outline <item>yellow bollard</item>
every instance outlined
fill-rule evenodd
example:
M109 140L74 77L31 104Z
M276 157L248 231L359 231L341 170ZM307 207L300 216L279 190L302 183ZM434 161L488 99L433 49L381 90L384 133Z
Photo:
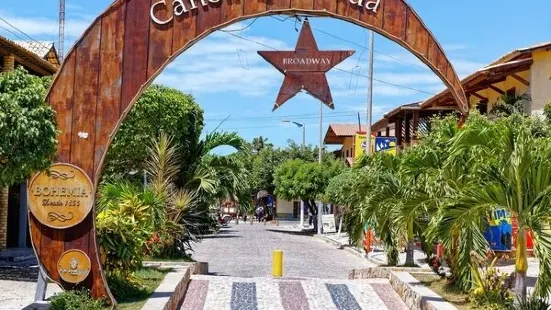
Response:
M274 250L273 253L273 277L282 277L283 275L283 251L281 250Z

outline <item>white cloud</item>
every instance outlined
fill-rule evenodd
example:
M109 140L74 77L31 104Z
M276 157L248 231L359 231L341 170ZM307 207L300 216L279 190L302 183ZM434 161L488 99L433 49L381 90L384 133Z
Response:
M160 83L186 91L192 91L196 93L220 93L236 91L243 96L261 96L271 94L279 88L283 75L276 70L258 55L257 51L263 47L258 44L247 40L255 41L277 49L293 49L282 41L264 37L241 35L248 40L241 39L222 32L217 32L203 40L188 50L167 67L165 71L157 78L156 82ZM239 24L232 29L242 29L243 25Z
M32 37L37 36L45 36L57 38L59 31L59 25L57 19L38 17L22 17L13 15L0 11L0 14L14 26ZM66 21L65 33L67 37L72 38L80 37L84 31L91 23L92 19L76 18L68 18ZM10 28L6 24L6 28Z

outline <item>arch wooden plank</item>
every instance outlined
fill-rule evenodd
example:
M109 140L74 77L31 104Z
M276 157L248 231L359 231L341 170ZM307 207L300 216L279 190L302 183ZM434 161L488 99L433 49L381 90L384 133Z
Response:
M230 21L240 17L243 15L243 1L246 1L244 0L227 0L229 1L224 1L222 4L222 20L226 21Z
M75 85L87 85L82 87L83 91L74 92L73 130L79 134L73 134L71 157L71 163L80 167L93 179L94 173L94 161L96 150L95 146L97 129L96 124L100 71L100 50L103 46L102 33L102 18L89 29L86 36L76 48L76 68L87 68L83 70L76 70L75 77ZM107 286L101 283L99 287L93 283L99 279L102 283L102 277L99 273L101 269L99 258L90 249L91 244L95 244L94 223L94 211L91 211L83 222L64 231L65 237L64 251L75 250L80 250L87 254L91 262L91 274L80 285L91 288L93 294L104 293L100 296L105 296ZM60 281L64 287L71 287L74 285ZM49 274L57 273L57 268L53 270L48 270Z
M196 33L198 37L203 37L203 35L208 34L211 29L223 23L221 19L222 15L222 11L221 9L222 3L218 2L210 6L206 6L198 8L198 14L201 18L196 19L197 25Z
M266 5L266 0L244 0L247 1L243 4L244 10L244 15L253 15L266 11L267 6Z
M249 18L274 14L328 16L347 21L362 27L371 29L406 48L432 69L452 91L453 96L464 114L468 113L467 100L458 77L439 44L413 9L403 0L381 0L376 12L346 0L222 0L216 3L195 1L198 7L178 16L173 16L172 1L165 1L167 7L159 6L152 11L157 17L168 22L164 25L160 25L152 20L150 13L154 0L116 0L91 26L68 55L57 76L47 98L48 102L56 109L60 133L58 161L74 164L84 169L91 179L97 184L107 149L123 120L142 91L168 63L203 37L229 24ZM82 224L67 230L55 230L41 226L31 214L31 224L33 245L50 278L60 281L54 266L63 250L76 247L84 249L93 262L93 269L88 284L96 297L110 295L99 265L94 228L94 218L92 213ZM88 139L79 138L78 132L88 133Z
M313 10L314 6L314 0L291 0L291 8L297 8L309 10Z
M428 32L423 26L421 22L417 16L412 12L411 8L408 8L407 19L407 24L408 24L406 36L406 43L414 49L418 51L426 58L428 55L428 42L430 34Z
M267 0L267 10L287 9L291 7L291 0Z
M76 70L75 77L75 85L83 85L80 87L76 88L73 96L74 100L73 115L73 133L78 133L72 135L70 163L74 163L80 167L91 177L94 173L94 157L90 154L94 154L95 136L96 134L95 123L98 88L101 35L101 23L96 23L89 31L87 35L76 50L76 67L86 69L84 70Z
M59 283L60 283L61 279L58 273L56 272L57 268L57 262L60 256L62 255L66 241L64 232L59 230L42 225L31 213L31 220L30 225L31 231L34 230L40 233L41 237L38 241L32 240L34 248L40 248L40 257L39 262L50 279ZM34 237L37 232L31 233ZM38 244L34 242L40 242Z
M63 129L58 136L58 160L64 162L68 162L70 158L72 134L72 124L73 92L76 62L76 53L71 53L66 57L64 64L64 70L61 70L57 75L51 89L55 89L57 91L53 92L51 90L47 100L56 111L56 120L59 128L63 128Z
M326 11L330 13L336 14L337 10L337 8L338 0L315 0L314 3L314 10L321 11Z
M99 85L98 101L97 106L96 129L97 133L95 142L96 146L94 156L94 167L95 175L94 184L98 184L101 164L111 137L112 128L116 127L119 118L122 111L120 110L121 90L122 83L121 76L123 60L124 22L126 4L120 6L116 9L109 12L102 18L102 50L100 62Z
M154 75L163 65L172 54L173 32L174 27L170 24L162 25L153 24L150 26L149 37L148 63L147 78L148 78ZM152 5L159 0L151 0L151 5ZM165 12L166 15L169 15L169 12ZM156 14L160 13L157 10Z
M350 7L349 1L345 0L337 0L337 8L336 15L339 16L348 16L348 10Z
M364 9L360 9L360 11L359 20L363 23L371 25L375 28L382 28L383 24L384 16L384 14L382 14L376 13L370 10Z
M386 0L382 2L383 8L383 29L391 35L401 40L405 40L406 28L406 12L407 4L401 0Z
M191 11L186 13L179 17L176 17L173 23L177 24L175 25L173 31L173 39L172 54L177 55L181 52L182 48L192 42L196 39L196 28L197 24L196 20L198 15L198 11ZM241 16L242 12L238 15Z
M137 95L147 78L147 71L149 44L149 33L150 23L145 21L149 19L150 9L150 4L149 0L128 0L125 18L125 26L123 62L122 81L122 94L120 110L124 113ZM115 5L121 5L126 0L119 0Z

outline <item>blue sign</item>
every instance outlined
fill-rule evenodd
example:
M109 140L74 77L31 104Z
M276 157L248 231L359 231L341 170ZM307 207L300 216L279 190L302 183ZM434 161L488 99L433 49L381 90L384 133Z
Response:
M397 143L397 138L395 137L376 137L375 140L375 152L390 152L395 154Z
M506 209L493 209L485 218L485 228L484 235L486 239L489 243L492 250L497 251L507 251L511 250L512 244L512 226L511 217L509 213Z

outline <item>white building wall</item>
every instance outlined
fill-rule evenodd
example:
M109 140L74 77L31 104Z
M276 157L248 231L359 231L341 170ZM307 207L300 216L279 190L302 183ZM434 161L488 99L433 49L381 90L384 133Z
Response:
M293 201L289 201L282 199L278 199L277 202L277 214L278 218L284 217L283 218L293 217L294 206L294 202Z

